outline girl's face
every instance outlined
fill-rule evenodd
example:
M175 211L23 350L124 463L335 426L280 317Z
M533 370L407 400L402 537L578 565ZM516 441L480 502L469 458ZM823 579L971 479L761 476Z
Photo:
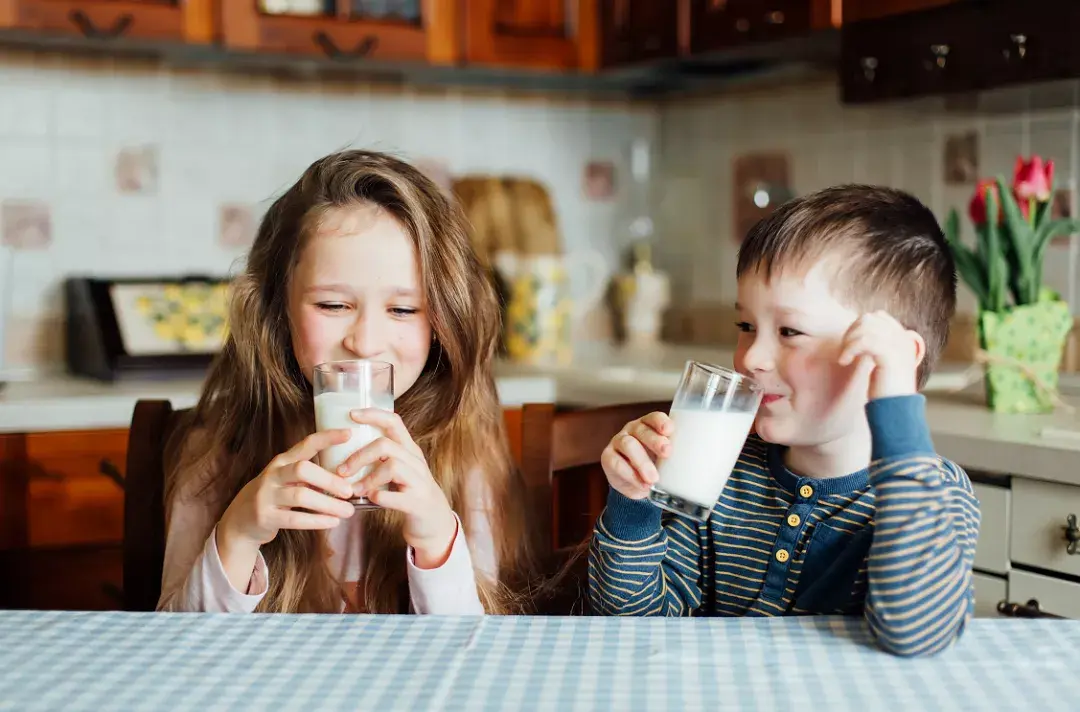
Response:
M428 358L433 332L426 310L413 241L394 217L378 207L370 204L330 210L304 248L289 287L288 309L295 357L310 382L314 367L323 362L363 358L393 363L395 397L401 396L417 381Z

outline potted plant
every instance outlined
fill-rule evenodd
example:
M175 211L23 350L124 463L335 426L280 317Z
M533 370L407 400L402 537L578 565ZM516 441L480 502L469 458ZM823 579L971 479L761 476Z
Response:
M1015 413L1034 413L1051 411L1057 398L1058 370L1073 320L1069 305L1057 293L1042 284L1043 265L1048 245L1055 236L1070 234L1080 229L1080 220L1051 217L1054 163L1033 155L1028 161L1018 156L1011 187L1001 178L980 181L968 209L977 234L974 250L961 241L960 219L955 208L951 211L944 230L960 276L976 296L979 310L977 324L980 348L979 359L984 364L987 404L993 411Z

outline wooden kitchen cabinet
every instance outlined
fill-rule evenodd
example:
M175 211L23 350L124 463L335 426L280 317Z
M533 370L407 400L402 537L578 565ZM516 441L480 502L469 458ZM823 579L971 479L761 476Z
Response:
M609 67L653 61L677 57L680 51L679 36L679 4L675 2L659 2L655 0L601 0L598 5L601 40L602 66Z
M846 16L842 34L840 73L843 102L854 103L990 89L1011 84L1080 76L1080 48L1070 38L1080 19L1080 6L1070 0L1030 0L1022 4L954 2L925 10L855 22Z
M254 0L224 2L221 6L221 33L224 46L236 50L292 53L327 56L334 59L412 61L449 65L459 59L459 9L465 5L458 0L420 0L405 7L416 7L397 14L363 10L363 4L350 0L337 0L336 12L310 16L269 14L262 12Z
M15 28L52 33L81 34L89 39L102 40L127 39L160 40L195 43L210 43L215 39L214 0L185 0L179 3L164 0L0 0L0 27Z
M833 23L833 0L689 0L690 16L690 47L693 54L727 49L751 44L778 41L805 35L831 27Z
M596 70L601 63L599 17L599 0L468 0L461 3L465 13L465 61L471 64L551 70Z

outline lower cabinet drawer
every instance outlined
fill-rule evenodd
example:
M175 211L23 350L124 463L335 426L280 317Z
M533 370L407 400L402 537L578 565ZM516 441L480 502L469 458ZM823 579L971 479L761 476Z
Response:
M973 578L975 593L975 617L998 617L997 603L1008 598L1008 584L1006 579L975 572Z
M1024 604L1033 599L1038 601L1040 610L1044 612L1071 619L1080 619L1080 584L1015 569L1010 572L1008 588L1010 600L1015 603Z
M1018 478L1014 478L1012 485L1010 550L1012 564L1024 564L1044 570L1080 577L1080 550L1074 556L1068 553L1069 541L1066 533L1070 515L1080 518L1080 487Z

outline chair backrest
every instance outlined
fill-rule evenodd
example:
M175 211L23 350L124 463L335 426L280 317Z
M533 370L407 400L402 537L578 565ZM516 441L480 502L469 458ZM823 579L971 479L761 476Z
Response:
M174 411L168 400L139 400L135 407L130 428L125 481L123 549L123 589L124 609L130 611L155 611L160 592L165 545L165 507L164 498L165 480L164 453L166 442L182 411Z
M559 411L551 404L527 404L522 408L521 442L522 456L521 469L534 511L541 541L540 557L549 573L555 573L572 560L574 569L563 583L554 599L539 602L542 613L566 614L585 610L584 586L587 580L586 561L579 555L606 503L608 487L600 462L602 451L625 424L654 411L668 412L670 401L635 403L574 410Z

